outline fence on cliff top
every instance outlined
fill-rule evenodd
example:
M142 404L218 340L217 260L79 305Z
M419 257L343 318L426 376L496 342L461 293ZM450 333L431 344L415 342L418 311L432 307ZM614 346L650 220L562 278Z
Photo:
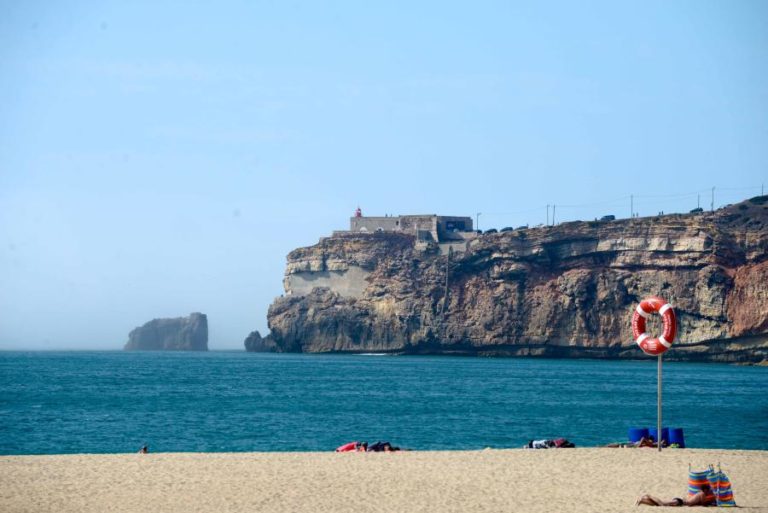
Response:
M764 185L745 187L713 187L685 193L659 194L631 194L601 201L577 204L558 203L554 202L539 207L509 212L479 212L475 213L476 223L475 229L480 229L481 219L487 221L489 217L496 220L494 229L504 225L515 226L519 225L540 226L554 225L563 222L582 220L589 221L593 219L578 218L577 212L590 210L594 213L588 217L594 217L597 207L605 207L604 212L593 220L597 220L604 215L613 215L618 219L625 219L637 217L651 217L661 215L688 213L699 207L705 212L750 199L750 195L744 193L748 191L760 192L760 196L764 195ZM691 201L685 208L666 211L658 207L667 207L677 201L678 207L687 201ZM624 217L615 213L625 207L630 214ZM652 213L639 214L639 210L653 207ZM483 229L489 229L493 227L488 225ZM532 217L535 221L531 222Z

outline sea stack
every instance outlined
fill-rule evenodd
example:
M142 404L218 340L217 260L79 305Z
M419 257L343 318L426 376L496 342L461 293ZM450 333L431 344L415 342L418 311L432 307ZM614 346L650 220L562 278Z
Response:
M248 352L275 352L276 350L275 344L269 336L265 337L261 337L259 331L254 331L248 335L244 342L245 350Z
M207 315L200 313L191 313L188 317L155 319L141 326L136 328L129 333L129 339L123 350L158 351L208 351L208 334Z

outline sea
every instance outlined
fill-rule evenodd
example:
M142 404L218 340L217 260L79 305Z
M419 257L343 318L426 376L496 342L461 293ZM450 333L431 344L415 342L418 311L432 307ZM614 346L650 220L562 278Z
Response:
M132 453L147 443L151 452L329 451L349 441L384 441L413 450L473 450L487 448L518 448L530 440L565 437L580 448L626 440L629 427L655 427L657 411L657 359L642 361L412 356L293 354L265 354L238 352L0 352L0 454ZM726 365L665 362L663 366L663 426L682 427L687 447L768 450L768 368Z

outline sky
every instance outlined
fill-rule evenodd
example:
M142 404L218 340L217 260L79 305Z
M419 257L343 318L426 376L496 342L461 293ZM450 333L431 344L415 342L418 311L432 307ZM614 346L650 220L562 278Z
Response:
M348 225L356 206L366 215L433 214L473 216L482 229L546 223L547 205L555 205L556 222L613 215L670 213L733 203L760 194L768 179L768 2L741 0L703 1L359 2L0 1L0 349L121 349L130 330L154 318L184 316L196 310L209 315L209 349L242 349L245 337L255 329L266 335L268 305L281 293L286 254Z

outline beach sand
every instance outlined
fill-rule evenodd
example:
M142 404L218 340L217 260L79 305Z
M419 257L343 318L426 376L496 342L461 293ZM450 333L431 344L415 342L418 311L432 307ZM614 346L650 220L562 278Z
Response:
M589 512L656 511L646 506L634 507L637 497L646 492L665 498L685 496L689 463L697 467L720 463L731 479L736 500L742 511L768 511L768 451L688 450L617 449L487 450L475 451L420 451L393 453L190 453L98 455L0 456L0 512L426 512Z

